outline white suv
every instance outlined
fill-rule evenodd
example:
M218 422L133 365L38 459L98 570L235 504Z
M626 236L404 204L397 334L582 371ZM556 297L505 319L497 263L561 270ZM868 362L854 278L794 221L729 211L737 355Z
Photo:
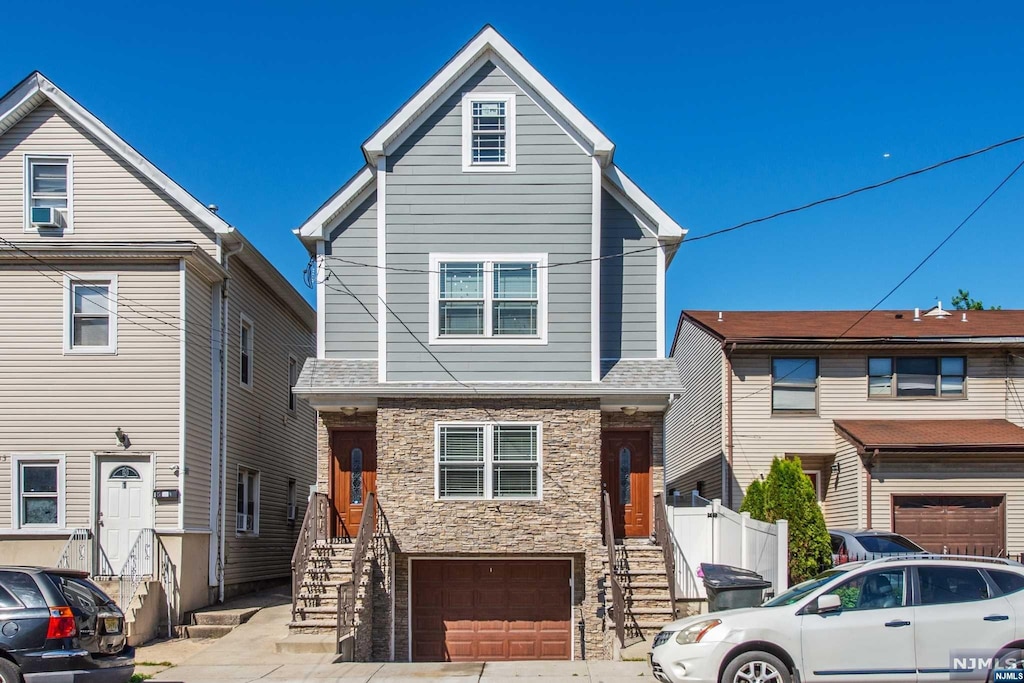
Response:
M982 658L980 680L986 680L984 659L1002 651L1024 647L1024 566L1008 560L949 556L923 555L912 557L893 557L842 565L794 587L759 607L723 611L678 620L664 627L654 640L651 656L654 677L666 683L768 683L950 681L952 670L972 665Z

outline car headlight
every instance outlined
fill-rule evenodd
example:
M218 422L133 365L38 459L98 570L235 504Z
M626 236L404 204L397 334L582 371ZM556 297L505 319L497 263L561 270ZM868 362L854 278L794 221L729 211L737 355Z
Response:
M706 634L712 629L722 623L720 619L710 619L694 623L679 632L676 637L677 644L688 644L699 643Z
M670 640L672 636L677 632L673 631L661 631L656 635L652 645L652 649L656 648L662 645Z

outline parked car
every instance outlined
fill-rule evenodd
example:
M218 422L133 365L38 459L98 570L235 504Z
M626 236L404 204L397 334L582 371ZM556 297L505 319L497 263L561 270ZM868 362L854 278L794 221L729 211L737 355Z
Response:
M134 648L127 645L124 615L111 598L90 580L86 572L70 570L11 566L0 566L0 683L29 683L47 681L105 683L126 683L134 673Z
M651 662L655 678L665 683L736 683L756 681L787 683L950 680L951 656L959 651L973 657L983 652L994 655L1024 639L1024 566L1011 560L928 555L845 563L793 588L758 607L724 611L678 620L664 627L652 643Z
M904 536L892 532L869 530L857 530L829 529L832 548L833 566L850 561L857 561L875 559L892 555L906 555L926 552L923 548Z

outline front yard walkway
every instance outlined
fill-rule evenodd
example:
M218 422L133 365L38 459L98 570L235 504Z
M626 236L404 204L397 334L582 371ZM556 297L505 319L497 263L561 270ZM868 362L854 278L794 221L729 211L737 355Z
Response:
M240 683L259 680L281 683L285 681L363 683L397 683L401 681L421 681L461 683L493 683L531 679L549 683L564 681L602 683L620 683L628 680L655 681L646 662L519 662L418 664L398 663L336 663L333 655L275 653L275 643L287 636L291 602L265 607L247 622L220 639L199 641L168 641L138 648L137 663L161 663L159 667L137 666L138 673L154 674L153 681L188 683Z

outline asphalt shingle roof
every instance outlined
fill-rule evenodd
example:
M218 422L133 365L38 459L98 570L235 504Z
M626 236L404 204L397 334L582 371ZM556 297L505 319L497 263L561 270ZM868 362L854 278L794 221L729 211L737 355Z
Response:
M847 420L834 420L835 428L840 434L866 451L878 450L993 450L1024 451L1024 428L1003 419L961 419Z

